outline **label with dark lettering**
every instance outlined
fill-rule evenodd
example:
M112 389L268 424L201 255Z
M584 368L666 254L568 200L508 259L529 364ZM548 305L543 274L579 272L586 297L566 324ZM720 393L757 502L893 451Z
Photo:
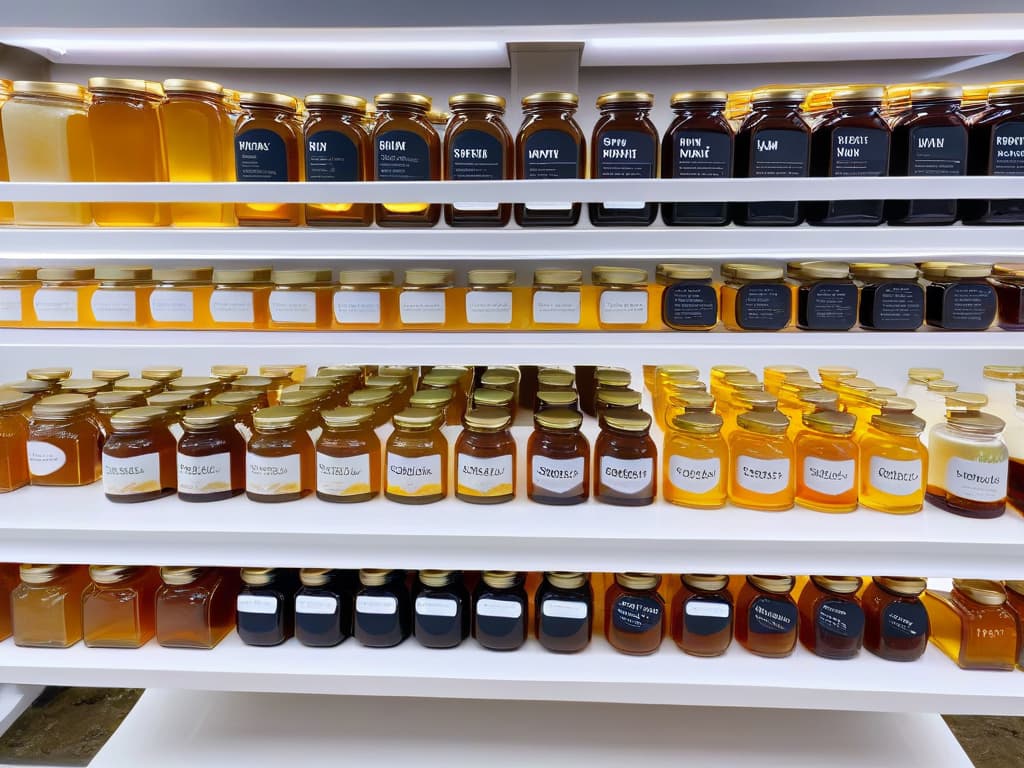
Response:
M812 285L805 289L806 311L806 327L816 330L846 330L852 327L856 322L858 302L858 289L852 282L838 283L821 282Z
M764 330L771 331L783 329L789 323L791 316L791 292L787 285L779 283L769 284L749 284L741 286L738 291L736 301L736 319L739 326L746 330Z
M414 132L402 130L394 130L379 134L374 139L376 177L377 181L429 180L431 176L430 157L427 141Z
M640 595L627 594L619 597L612 607L612 620L616 628L621 631L631 633L643 633L658 627L663 620L664 609L662 604L654 598Z
M873 288L873 312L869 321L872 327L885 330L914 330L920 326L924 317L924 291L920 285L911 282L901 283L894 282L879 284Z
M839 600L825 600L819 605L816 620L818 628L823 632L845 638L857 638L862 635L864 628L864 612L856 602Z
M796 605L788 600L762 596L753 600L750 606L748 615L750 633L781 634L797 631L798 610Z
M841 127L834 130L832 137L830 175L834 177L863 176L887 176L890 139L890 135L887 130Z
M714 596L695 595L687 600L684 607L684 622L686 631L697 635L706 636L715 634L729 629L732 624L732 605L726 600L720 597Z
M346 135L337 131L324 130L310 135L305 140L305 158L306 180L311 181L360 181L360 156L355 143Z
M674 178L717 178L730 177L732 173L732 138L726 133L707 131L680 131L675 136L673 151L674 153L672 168Z
M796 130L763 130L755 133L751 140L750 177L802 177L808 175L809 157L808 149L809 143L808 133Z
M713 286L692 282L679 282L667 286L663 293L662 314L664 323L672 328L683 329L690 327L701 328L715 325L718 320L718 296Z
M951 457L946 468L946 489L949 495L970 501L985 503L993 503L1005 500L1007 493L1008 470L1009 466L1006 458L991 462Z
M909 153L908 176L949 176L964 175L966 170L967 137L965 128L960 126L914 127L909 132Z
M236 178L240 181L289 181L287 153L283 139L275 133L267 129L253 129L235 137Z
M955 283L946 287L943 297L942 325L949 328L971 330L984 330L991 325L995 317L997 301L994 288L986 283Z
M560 130L547 129L535 132L526 139L523 149L524 179L574 179L580 177L579 158L579 148L572 135ZM525 204L527 209L554 211L571 209L573 204L569 202L553 201L530 201Z
M929 621L927 611L922 603L918 601L912 602L892 602L885 609L881 617L881 633L883 637L891 641L904 641L910 638L916 638L928 635L929 628Z
M992 136L990 175L1024 175L1024 121L1020 120L1006 122L994 128Z

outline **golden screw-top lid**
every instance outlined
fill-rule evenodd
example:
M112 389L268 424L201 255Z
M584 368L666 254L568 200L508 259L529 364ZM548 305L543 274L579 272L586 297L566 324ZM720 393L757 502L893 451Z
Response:
M925 578L919 577L902 577L878 576L873 578L873 581L888 591L898 595L915 597L920 595L927 588L927 582Z
M425 389L415 392L409 399L409 407L413 408L442 409L448 406L452 401L454 397L453 389L446 387L441 388Z
M845 435L852 434L856 426L856 415L830 410L821 410L802 415L802 421L805 426L822 433L838 435Z
M145 281L151 280L152 276L152 268L143 266L102 266L95 268L94 275L96 279L102 282L123 283Z
M343 286L363 286L361 287L374 286L378 287L385 286L390 286L394 284L394 272L391 270L382 270L364 269L362 270L340 270L338 277L338 282Z
M943 369L922 367L915 367L908 370L908 379L916 383L926 384L929 382L942 379L944 375Z
M526 107L531 106L549 103L566 105L574 108L578 106L579 98L577 94L570 92L547 91L543 92L538 92L528 95L522 99L522 106Z
M177 267L173 268L154 268L152 272L153 281L177 284L197 284L208 283L212 281L214 271L212 267Z
M860 274L854 275L864 280L875 280L879 279L892 280L913 280L917 279L919 275L919 271L916 266L907 264L881 264L877 265L868 265Z
M971 408L950 408L947 405L946 422L960 431L978 435L993 436L999 435L1005 428L1005 423L1003 419L988 413L978 411Z
M578 403L578 396L575 390L539 390L536 394L536 399L537 403L548 408L567 408L575 410Z
M766 379L776 377L783 379L796 375L808 375L808 370L804 367L796 365L785 364L765 366L763 370L763 374Z
M514 396L510 390L504 389L495 389L484 387L480 387L473 391L472 403L474 407L493 407L506 409L510 407ZM441 392L445 390L432 390L436 392ZM563 394L571 394L568 391ZM575 396L572 401L575 402Z
M330 580L333 570L326 568L304 568L299 571L300 581L302 585L310 587L318 587L326 585Z
M485 387L496 388L503 388L515 386L519 378L513 373L509 371L498 369L499 370L489 369L482 374L480 380L480 384Z
M199 402L198 393L191 391L182 391L180 392L164 392L151 395L146 398L147 405L167 409L180 409L195 405Z
M71 374L71 368L55 367L50 368L37 368L31 369L26 372L26 377L31 380L47 382L57 382L69 378Z
M386 92L374 96L374 103L378 110L385 111L387 107L400 106L411 107L419 109L428 110L432 108L432 99L424 95L406 92Z
M33 395L15 390L11 389L4 389L0 388L0 412L5 412L19 409L29 402L33 399Z
M1020 278L1024 277L1024 263L997 263L993 265L993 274L998 277L1007 278Z
M441 269L412 269L405 272L404 285L408 286L427 287L440 287L438 288L451 287L454 283L454 274L453 270Z
M323 376L312 376L306 378L298 384L299 389L322 390L335 390L338 386L338 380Z
M823 390L823 386L809 377L803 377L794 375L782 382L779 388L780 393L783 393L799 395L803 393Z
M213 81L190 79L186 79L172 78L163 81L163 90L168 93L188 92L195 93L205 93L218 96L222 95L224 90L222 85Z
M273 380L267 376L244 375L235 379L230 385L232 390L237 391L265 391L269 389L273 386Z
M983 369L983 375L985 379L1000 380L1024 380L1024 366L996 365L986 365Z
M93 398L93 404L96 409L101 412L106 413L133 407L141 407L145 405L145 394L138 392L105 392L97 393Z
M811 580L822 590L839 594L852 594L857 592L861 588L863 581L860 577L852 576L810 576Z
M847 279L850 275L850 265L844 262L812 261L810 262L790 262L787 266L787 270L792 276L807 279Z
M928 391L940 393L951 393L955 392L959 389L959 385L954 382L940 378L928 381L926 385Z
M464 416L464 426L471 431L495 432L507 429L511 422L511 414L503 408L485 407L474 408L466 412Z
M490 570L482 572L482 578L485 584L493 588L508 588L514 586L520 578L519 572L513 571Z
M152 366L141 369L141 378L166 384L182 377L183 368L177 366Z
M959 279L970 278L981 278L990 276L992 273L992 264L987 264L972 263L968 264L956 264L946 267L944 275L947 278Z
M672 108L684 106L690 103L717 103L724 105L728 98L728 93L723 90L692 90L676 92L670 97L670 104Z
M583 586L587 580L587 575L582 572L546 572L544 575L546 580L554 587L562 589L575 589Z
M237 413L236 409L226 405L216 404L192 409L182 414L182 423L184 427L191 428L217 425L234 421Z
M662 580L660 574L633 572L627 572L625 573L616 573L614 576L618 585L624 588L632 590L653 590L657 588Z
M248 367L244 365L221 364L211 366L211 376L221 381L230 383L242 376L246 375L248 371Z
M453 95L449 97L448 102L449 107L453 109L460 107L487 107L494 111L504 112L506 105L506 101L503 97L491 94L467 92Z
M652 421L650 415L643 411L623 408L606 410L602 418L603 426L622 431L642 433L649 429Z
M219 379L212 377L186 376L181 376L170 381L167 385L170 390L175 391L204 391L216 387L221 383Z
M32 406L32 417L56 417L70 415L88 410L91 404L90 398L82 394L60 394L43 398Z
M884 413L872 415L870 423L877 429L890 434L912 436L920 435L927 423L919 417L911 413Z
M250 407L258 402L259 398L259 393L255 391L231 391L217 394L211 400L212 405L219 405L228 407L235 411L247 406Z
M574 431L579 429L582 423L582 415L577 411L568 408L552 407L539 412L534 415L534 422L537 427L559 431Z
M645 108L651 108L654 104L654 95L646 91L614 91L599 95L596 101L596 107L601 108L608 106L623 104L635 104Z
M450 570L426 569L418 572L419 581L425 586L438 588L446 586L454 581L455 576L455 572Z
M697 411L710 411L714 407L715 401L713 396L703 390L694 389L690 391L678 391L673 393L669 399L670 404L674 406L681 406L686 412Z
M213 282L218 284L235 285L258 284L271 282L272 268L252 268L250 269L215 269L213 272Z
M253 414L253 423L256 429L271 429L295 426L305 417L305 412L300 408L288 406L273 406L268 408L260 409Z
M114 584L119 582L132 575L138 568L134 566L114 565L89 565L89 574L92 581L98 584Z
M21 581L30 584L42 584L47 583L53 579L56 575L61 566L54 564L23 564L19 564L19 574Z
M878 84L859 84L840 87L831 90L830 96L833 103L845 103L861 101L876 101L880 104L885 94L885 86Z
M250 586L264 586L270 584L274 579L276 575L275 569L269 568L255 568L249 567L240 569L241 580L246 584Z
M986 395L980 393L962 392L954 392L946 395L945 399L945 403L947 410L969 411L976 411L984 407L988 404L988 399Z
M395 390L401 389L405 383L402 378L395 376L373 375L366 377L364 384L365 388L385 388Z
M344 94L319 93L307 95L304 100L304 104L308 108L323 107L339 107L346 108L361 112L365 112L367 101L363 98L356 96Z
M110 386L110 382L97 379L81 379L69 378L60 382L60 390L63 392L68 392L86 394L95 394L105 389Z
M542 370L538 372L537 380L540 388L567 388L573 386L575 379L575 374L567 370L555 369L551 368Z
M984 605L997 606L1006 602L1006 594L999 582L995 581L979 579L953 579L953 587L973 601Z
M33 267L0 267L0 282L11 282L33 280L37 278L39 268Z
M819 366L817 370L818 376L824 381L831 380L835 381L857 377L858 373L858 369L847 366Z
M700 435L716 435L720 433L723 423L722 418L716 414L699 410L697 411L687 411L683 413L674 415L672 421L672 427L677 430L691 434Z
M1024 596L1024 581L1018 580L1008 580L1003 582L1005 588L1019 595Z
M417 429L432 428L438 427L443 419L444 415L442 411L424 408L407 408L393 415L393 422L396 427Z
M990 84L986 87L988 100L995 100L1001 97L1016 96L1024 95L1024 81L1020 80L1015 80L1011 81L1003 81ZM965 97L966 95L966 86L965 88Z
M393 573L393 569L384 569L368 568L360 570L358 575L360 583L365 586L381 586L385 585Z
M766 411L753 410L740 413L737 417L737 423L740 427L759 434L776 435L784 434L789 426L789 419L783 414L776 410Z
M123 378L127 378L130 374L129 370L119 369L93 369L91 373L93 379L103 381L108 383L112 383Z
M278 93L253 91L239 93L239 102L243 107L250 106L270 106L293 112L297 110L298 102L296 98L289 95Z
M285 365L261 365L259 371L259 375L270 378L274 383L282 383L285 381L291 380L299 369L305 370L305 366Z
M856 393L866 393L877 388L877 384L873 381L862 377L851 377L840 380L840 389L845 392Z
M88 95L87 91L83 86L73 83L41 81L15 80L13 84L13 95L29 95L58 97L78 101L85 101Z
M798 393L798 399L801 403L805 403L814 407L816 411L836 411L838 404L838 394L834 391L819 388L815 389L804 389Z
M306 285L321 284L330 285L332 278L332 270L273 270L271 274L271 281L278 285Z
M470 287L508 287L514 285L516 278L516 274L514 270L495 269L477 269L471 270L467 273L467 279Z
M751 373L750 369L744 366L727 364L715 365L710 368L712 380L722 380L727 376L732 374L747 373Z
M725 377L725 384L735 395L751 393L761 393L765 392L764 385L754 374L733 374ZM756 401L760 403L765 401Z
M598 389L596 396L596 403L600 406L615 408L638 408L642 400L642 394L633 390L620 390Z
M664 263L656 266L656 276L669 280L707 280L712 278L713 274L713 267L707 266L686 264Z
M363 407L351 407L345 407L337 408L321 412L321 416L326 426L330 427L339 428L354 427L367 424L373 415L372 409Z
M611 286L615 285L624 286L646 285L648 277L646 270L635 268L599 266L592 269L591 277L594 285Z
M782 279L784 275L784 269L779 266L762 265L739 263L731 263L720 266L723 277L750 281L769 281Z
M203 569L199 567L187 566L163 566L159 571L161 579L166 585L177 586L190 584L198 579Z
M42 281L57 282L90 280L94 278L95 269L88 267L46 267L40 268L37 272L37 278Z
M594 373L594 379L598 387L628 387L632 379L631 373L627 370L621 368L605 367L598 367Z
M729 575L699 574L682 574L681 579L682 583L691 589L695 589L705 591L720 591L726 588L729 582Z
M132 430L140 427L160 424L166 421L168 414L166 409L161 407L145 406L118 411L110 419L111 426L115 432L122 430Z
M961 86L949 83L929 83L925 84L910 85L910 96L911 102L922 102L941 99L958 100L962 98L963 90Z
M777 594L785 594L790 592L793 588L795 584L795 578L792 576L778 575L748 575L746 580L756 588L766 592Z
M776 396L761 389L746 389L733 392L732 396L737 402L741 404L757 410L770 410L776 408L778 400Z
M534 273L533 282L535 286L570 287L578 286L582 284L583 275L581 270L567 269L537 269Z
M385 388L377 388L375 389L365 389L355 390L349 393L348 400L350 406L361 407L370 407L384 403L391 399L392 395L392 391Z
M916 402L908 398L898 397L876 396L874 392L869 395L868 400L880 408L882 413L913 413L917 406Z
M317 405L322 399L322 391L317 389L296 389L282 392L279 397L279 404L283 406L288 406L306 409L310 409Z

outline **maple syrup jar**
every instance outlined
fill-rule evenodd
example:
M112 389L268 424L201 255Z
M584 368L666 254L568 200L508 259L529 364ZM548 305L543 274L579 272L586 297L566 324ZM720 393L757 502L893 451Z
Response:
M926 650L930 633L929 614L920 598L926 587L925 578L901 577L874 577L861 596L861 603L865 617L865 623L863 647L881 658L892 661L914 661L921 657Z
M514 571L484 571L474 593L473 635L481 646L490 650L501 651L517 650L525 643L528 632L529 599L524 587L525 575Z
M502 118L506 104L505 99L494 95L478 93L461 93L448 98L453 115L446 128L444 140L444 179L449 180L501 180L515 178L514 143L512 137ZM445 222L450 226L481 226L500 227L508 224L511 214L511 204L495 202L448 203L444 207Z
M566 92L538 92L522 99L524 119L516 139L516 179L564 179L587 178L586 139L574 117L578 104L578 95ZM522 226L574 226L579 219L582 204L565 201L515 203L514 210L516 223Z
M301 586L295 597L295 636L303 645L311 647L333 647L339 645L351 634L353 618L353 598L348 583L348 574L344 571L316 568L306 568L299 571Z
M547 572L535 595L535 635L540 643L546 650L558 653L573 653L583 650L591 641L593 618L593 593L587 574L580 572Z
M680 577L682 586L673 599L671 613L671 627L672 637L681 650L691 655L701 657L715 657L725 653L732 641L734 620L733 599L728 589L729 575L686 574Z
M365 113L366 103L362 98L341 94L314 94L306 97L304 103L308 110L308 117L303 126L303 151L306 181L356 182L373 180L373 160L370 137L361 122ZM369 226L373 221L373 204L348 202L344 203L322 203L305 205L305 222L311 226Z
M796 302L796 324L802 330L817 330L844 331L856 325L859 293L857 286L850 277L849 265L841 262L796 262L789 265L790 276L798 282Z
M649 434L652 418L641 410L624 409L606 412L601 421L601 431L594 446L594 496L599 501L618 506L644 506L652 503L656 494L657 484L657 449Z
M598 179L652 179L658 177L658 132L649 116L654 104L654 94L641 91L619 91L602 94L596 102L600 115L594 128L591 143L591 177ZM590 222L596 226L646 226L652 224L657 211L657 203L616 200L588 204Z
M858 577L830 576L811 576L801 592L798 604L800 615L799 635L801 643L809 650L819 656L832 659L849 659L856 656L862 646L865 622L864 612L856 595L862 585L862 579Z
M918 280L918 269L913 265L868 264L857 268L851 266L851 272L861 285L861 296L859 312L859 323L862 328L870 330L895 331L914 331L924 323L925 303L924 291Z
M969 133L968 171L971 175L1006 176L1024 176L1024 82L993 84L988 89L988 107L971 121ZM993 200L962 200L959 205L964 224L1024 224L1024 198Z
M797 639L799 619L798 608L790 595L796 580L791 576L749 575L741 589L736 602L736 640L749 651L757 655L772 658L782 658L790 655L795 647Z
M436 131L426 117L432 103L429 97L410 93L384 93L375 97L377 116L373 134L375 180L380 182L441 180L440 140ZM439 221L441 204L420 202L389 202L375 205L375 216L378 226L432 227Z
M397 646L411 634L411 599L405 583L405 572L398 570L376 569L363 569L359 571L360 589L356 592L353 634L359 643L367 647L383 648Z
M299 584L295 571L288 569L242 568L240 573L243 586L236 600L236 632L245 644L256 646L277 646L294 635L294 603Z
M607 641L618 651L625 654L638 656L654 654L659 648L665 631L666 619L666 606L658 590L661 580L660 575L647 573L616 573L614 577L614 582L607 590L605 596L604 628Z
M414 598L413 634L420 644L428 648L449 648L456 647L469 636L471 629L471 602L460 572L445 570L421 570L418 575L418 583Z
M293 97L282 94L259 92L247 92L240 95L240 102L243 112L235 128L235 163L237 180L253 182L298 182L301 177L301 130L295 120L297 102ZM301 220L301 205L292 203L239 203L234 207L239 226L298 226Z

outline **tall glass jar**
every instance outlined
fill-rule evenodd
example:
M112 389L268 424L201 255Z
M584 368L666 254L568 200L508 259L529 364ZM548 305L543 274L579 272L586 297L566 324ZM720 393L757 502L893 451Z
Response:
M1024 154L1021 150L1024 145L1024 82L1013 82L994 84L988 88L988 104L981 113L971 120L969 131L968 172L972 175L1005 176L1024 176ZM960 201L960 211L965 224L1024 224L1024 196L1013 199L986 200L976 199Z
M2 120L0 120L0 182L10 181L6 148L3 133ZM13 92L13 81L6 79L0 79L0 109L9 100ZM0 201L0 224L9 224L13 222L13 204L8 201Z
M600 95L596 102L601 114L593 129L590 166L592 178L609 179L637 178L642 179L653 179L658 177L658 132L649 116L654 104L654 94L642 91L617 91ZM590 222L596 226L646 226L652 223L657 212L657 203L638 201L607 201L588 204Z
M624 506L644 506L652 503L657 493L657 448L649 434L651 417L642 411L625 409L606 413L601 422L601 431L594 445L594 495L597 500L610 504Z
M793 468L794 460L793 444L786 435L789 425L789 419L778 411L757 409L738 414L737 427L729 436L730 471L728 477L729 500L738 506L765 511L783 511L793 507L795 488Z
M524 119L516 139L516 179L558 179L587 178L586 138L574 117L579 102L577 94L566 92L540 92L526 96L522 101ZM574 226L579 220L582 204L565 201L527 202L514 205L516 223L522 226Z
M373 155L370 136L362 122L366 107L365 99L342 94L311 94L303 100L309 114L302 128L306 182L360 182L373 180ZM370 226L373 222L373 204L345 202L305 204L305 222L311 226Z
M293 97L283 94L260 92L244 92L240 98L243 113L234 130L235 173L238 181L255 182L296 182L301 180L301 131L295 120L297 102ZM235 211L239 226L298 226L301 222L301 205L293 203L236 203Z
M27 457L28 423L23 412L25 406L33 401L33 395L12 390L0 391L0 493L8 492L29 484L30 480Z
M506 104L505 99L499 96L479 93L461 93L448 98L453 116L446 129L444 139L444 179L449 180L500 180L515 178L514 141L502 118ZM500 227L508 224L512 206L506 203L488 201L444 204L445 221L450 226L479 226Z
M376 96L377 118L373 133L375 179L380 182L397 181L436 181L441 179L440 138L426 117L432 103L429 97L411 93L384 93ZM439 220L441 205L436 203L416 202L389 202L375 205L376 222L380 226L402 226L433 227Z

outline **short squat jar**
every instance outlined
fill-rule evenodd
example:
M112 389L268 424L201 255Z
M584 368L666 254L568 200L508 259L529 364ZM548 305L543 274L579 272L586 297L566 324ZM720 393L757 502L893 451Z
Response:
M654 94L642 91L616 91L600 95L596 103L600 113L594 128L591 143L591 177L597 179L653 179L658 177L658 132L650 118L650 112L654 105ZM657 211L657 203L617 199L588 203L590 222L596 226L646 226L652 224Z
M656 274L656 282L663 287L661 298L661 321L668 329L684 331L701 331L713 329L719 321L719 292L713 281L713 271L711 267L681 264L658 264Z
M400 327L408 329L420 330L443 329L452 317L448 305L453 294L454 274L452 270L438 269L414 269L406 271L404 283L399 290L398 303Z
M577 410L553 406L534 415L535 430L530 437L527 448L527 493L530 500L542 504L562 506L580 504L589 498L590 443L581 431L582 417Z
M642 329L649 324L649 301L646 271L638 268L595 267L592 272L592 282L596 296L596 327L605 330L629 330ZM592 323L585 323L589 328Z
M469 410L463 418L464 428L455 444L456 497L463 501L476 504L497 504L511 501L515 498L516 486L516 444L510 430L511 416L508 411L496 408L482 407Z
M997 325L1004 330L1024 330L1024 264L1016 263L994 264L991 281L997 297Z
M801 330L820 331L847 331L857 323L859 289L850 276L849 265L841 262L792 262L787 270L796 283L796 324Z
M929 590L922 596L931 624L931 642L963 669L998 670L1009 671L1015 669L1017 658L1017 623L1014 615L1007 606L1005 590L999 582L976 579L954 579L952 592Z
M238 590L238 576L223 569L172 566L160 568L161 584L157 590L155 600L155 625L157 642L165 647L209 649L214 647L236 627L235 605Z
M747 577L736 601L736 640L749 651L757 655L772 658L782 658L790 655L796 646L799 620L798 609L790 594L795 584L794 576L751 575Z
M784 272L781 267L747 264L722 264L721 271L724 282L721 291L721 311L723 324L729 331L780 331L790 324L792 316L792 293L784 278Z
M862 593L861 600L865 621L863 648L888 661L915 661L923 655L927 647L930 633L929 614L921 600L927 582L924 578L906 577L886 577L876 576Z
M418 582L413 603L413 633L417 641L426 648L455 648L470 635L472 613L470 596L464 584L462 574L456 571L442 570L421 570L418 575Z
M479 93L461 93L448 98L453 118L448 122L444 138L444 179L449 180L502 180L515 178L515 156L513 139L502 118L506 107L505 99L499 96ZM444 209L445 221L450 226L502 227L508 224L511 214L512 204L488 201L445 204Z
M242 588L236 599L236 630L241 640L247 645L260 646L278 646L294 635L294 603L298 585L297 573L290 569L241 568Z
M855 269L851 268L854 278L861 284L861 296L859 314L860 327L869 330L892 331L915 331L924 323L925 308L924 291L918 281L918 269L913 265L901 265L869 264Z
M624 409L606 412L601 422L601 431L594 445L594 496L600 502L620 506L643 506L651 504L654 500L657 488L657 448L649 433L652 418L643 411Z
M484 571L474 593L473 636L482 647L497 651L513 651L521 647L526 641L529 624L528 620L529 602L524 586L524 574L512 571Z
M373 410L369 408L343 407L320 412L324 428L316 444L316 492L319 499L330 502L347 503L367 501L379 495L381 490L381 443L372 426Z
M534 600L535 635L540 643L546 650L558 653L574 653L585 649L591 640L593 619L593 593L587 574L580 572L546 572L536 592Z
M332 303L335 286L332 279L332 271L328 270L274 270L271 275L273 286L268 299L270 328L293 330L331 329Z
M614 583L607 589L605 597L604 627L606 639L617 651L629 655L641 656L655 653L660 647L666 628L666 604L658 591L661 581L660 575L647 573L619 573L614 575Z
M925 317L927 325L945 330L979 331L988 329L995 319L997 307L997 296L995 287L988 281L992 271L991 264L946 264L938 263L934 265L925 264L920 268L925 282Z
M671 611L671 630L674 641L687 654L700 657L711 657L723 655L731 644L734 624L734 601L728 589L729 579L727 575L687 574L681 576L681 587L673 599Z
M298 500L312 493L315 488L315 448L306 427L306 414L302 409L286 406L273 406L256 412L253 419L255 431L247 446L246 465L246 496L253 501L273 503Z
M399 503L416 505L434 503L447 497L448 481L448 443L440 428L443 420L443 411L419 408L408 408L396 414L393 418L394 430L387 441L385 459L386 476L385 494L388 499Z
M120 411L111 418L112 433L104 443L102 463L102 479L106 498L112 502L129 503L153 500L175 492L177 485L176 456L177 442L169 428L168 415L164 408L147 406Z
M579 102L577 94L565 92L540 92L526 96L522 101L524 117L516 139L516 179L586 179L587 171L586 139L574 116ZM516 223L521 226L574 226L580 218L581 203L569 201L532 201L513 205Z
M821 657L833 659L850 659L857 655L863 643L865 617L857 593L862 585L861 577L845 576L811 576L801 592L798 604L800 615L799 635L801 643L811 652Z
M581 270L537 269L534 274L532 297L531 330L565 330L579 328L581 324L582 306L581 297L582 275Z
M94 483L102 475L102 453L103 436L89 398L80 394L62 394L42 398L32 407L27 446L27 457L31 484L50 486L80 486Z

